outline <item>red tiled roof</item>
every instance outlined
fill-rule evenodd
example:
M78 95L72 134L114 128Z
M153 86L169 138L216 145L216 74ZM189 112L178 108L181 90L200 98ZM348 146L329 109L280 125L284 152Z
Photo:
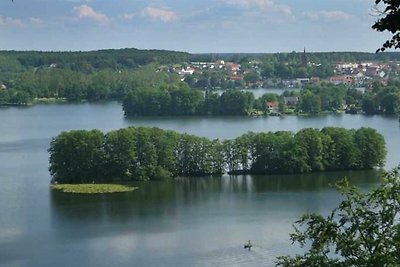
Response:
M266 102L266 106L269 107L278 107L279 106L279 102L275 101L273 102Z

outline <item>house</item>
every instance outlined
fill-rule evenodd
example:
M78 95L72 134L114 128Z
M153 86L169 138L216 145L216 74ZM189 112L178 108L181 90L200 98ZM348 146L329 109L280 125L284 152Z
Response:
M7 90L7 86L3 84L2 85L1 83L0 90Z
M303 86L310 83L310 79L308 78L297 78L296 81L296 83L300 85L301 86Z
M317 85L319 85L321 81L320 78L321 77L311 77L310 80L310 84Z
M269 112L278 112L279 108L279 103L278 101L274 101L272 102L266 102L266 108L267 108Z
M335 70L340 73L344 73L351 74L353 70L354 69L358 68L358 65L360 65L356 63L338 62L335 65Z
M190 75L194 75L192 74L196 71L195 70L194 68L187 67L186 69L182 69L179 73L181 75L185 75L183 76Z
M364 82L365 78L365 77L364 73L360 71L361 72L356 73L358 74L353 74L353 79L355 84L362 84Z
M380 66L368 66L366 69L366 75L372 77L378 76L381 70Z
M240 64L235 64L237 63L228 62L230 63L226 63L226 68L231 75L237 75L238 73L239 70L240 72L240 66L241 68Z
M299 99L300 98L296 97L292 96L293 97L284 97L284 104L289 107L294 108L298 105Z
M333 76L328 79L329 82L335 85L345 84L346 85L351 85L353 82L353 77L348 75L342 75L340 76Z

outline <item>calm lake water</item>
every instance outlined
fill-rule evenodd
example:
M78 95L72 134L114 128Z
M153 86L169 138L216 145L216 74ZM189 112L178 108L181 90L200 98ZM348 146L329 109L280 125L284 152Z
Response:
M266 131L289 130L296 131L305 127L341 126L347 128L374 127L385 136L389 152L386 168L392 168L400 162L399 121L394 117L347 115L332 115L320 117L285 117L253 118L249 117L177 118L155 118L125 119L118 103L101 104L42 105L26 108L0 108L0 266L274 266L275 256L299 251L289 242L289 234L292 230L291 224L305 211L314 211L326 214L339 202L340 196L328 185L340 177L349 176L353 183L367 190L378 182L375 171L278 176L260 176L214 177L139 184L140 189L135 192L103 196L81 196L60 194L49 189L48 156L47 149L51 138L66 130L99 128L104 131L126 127L131 125L152 126L214 138L234 138L248 131ZM255 247L251 252L243 249L242 244L250 239Z

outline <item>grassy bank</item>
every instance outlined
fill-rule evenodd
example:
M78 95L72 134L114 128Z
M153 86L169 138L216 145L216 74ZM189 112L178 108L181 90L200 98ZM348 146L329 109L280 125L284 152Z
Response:
M59 184L55 185L52 185L51 188L57 190L59 190L65 193L86 194L107 194L112 193L129 192L135 190L139 188L129 185L111 184Z

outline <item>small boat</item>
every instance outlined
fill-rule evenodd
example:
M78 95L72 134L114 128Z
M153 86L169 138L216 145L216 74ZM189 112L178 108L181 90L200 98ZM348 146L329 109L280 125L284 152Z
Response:
M245 245L244 243L244 249L246 249L251 250L252 246L251 241L250 243L250 239Z

